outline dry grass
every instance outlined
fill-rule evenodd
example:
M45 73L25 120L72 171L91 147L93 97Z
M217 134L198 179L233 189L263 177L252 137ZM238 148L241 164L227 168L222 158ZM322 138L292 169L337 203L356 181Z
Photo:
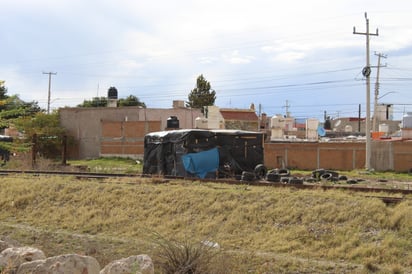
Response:
M225 265L226 273L337 273L365 273L373 271L384 273L396 273L412 270L412 246L410 242L412 234L412 200L407 200L396 206L386 206L381 200L343 191L317 191L244 186L222 185L210 183L170 181L163 184L153 183L151 179L138 179L134 178L78 180L73 177L41 176L3 176L0 180L0 235L8 236L28 245L38 246L50 256L70 252L92 255L98 259L102 266L112 260L127 256L143 253L156 257L156 242L149 236L154 233L162 236L168 243L180 243L194 249L201 239L219 243L222 256L211 256L212 265Z

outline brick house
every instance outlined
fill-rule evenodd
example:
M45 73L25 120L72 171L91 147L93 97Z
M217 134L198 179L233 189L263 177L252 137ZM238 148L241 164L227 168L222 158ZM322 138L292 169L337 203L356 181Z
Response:
M141 157L144 152L144 136L150 132L159 131L167 129L168 122L168 118L175 117L179 124L179 128L194 128L196 118L202 116L200 109L193 109L182 107L181 104L174 104L173 108L164 109L156 108L122 107L77 108L63 108L59 109L61 126L67 130L69 136L73 138L75 145L70 147L69 152L69 157L75 159L95 158L104 156Z
M208 106L205 113L205 117L197 121L196 128L211 129L231 129L251 131L258 131L259 125L259 119L254 109L252 108L248 109L226 108L220 108L216 106Z

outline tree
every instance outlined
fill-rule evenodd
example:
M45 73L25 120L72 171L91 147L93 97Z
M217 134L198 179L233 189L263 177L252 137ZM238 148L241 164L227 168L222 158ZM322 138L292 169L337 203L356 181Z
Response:
M203 114L204 112L204 107L214 105L214 103L216 99L216 92L212 89L210 83L205 79L203 75L200 75L197 79L196 83L196 87L192 90L191 91L188 96L188 102L185 104L189 107L194 108L200 108Z
M81 104L77 105L77 107L106 107L108 102L108 101L107 97L93 97L92 100L83 100L85 101Z
M132 95L130 95L124 99L123 98L119 99L118 104L120 106L138 106L143 108L147 108L146 107L145 103L140 101L137 96Z
M56 158L60 157L61 153L62 143L62 138L66 133L65 129L60 125L60 120L58 111L54 111L50 114L46 114L45 112L41 112L37 113L31 117L20 117L14 120L13 124L18 130L24 134L24 140L20 140L27 144L31 144L33 136L37 136L36 146L37 151L43 156L49 158Z
M7 97L6 92L7 94L7 90L4 85L4 81L1 81L0 79L0 101L6 99Z
M32 116L41 111L41 109L38 105L38 103L34 101L30 102L26 102L20 99L18 95L13 95L11 96L7 95L7 89L4 85L4 81L0 81L0 129L3 129L9 127L13 120L20 117Z

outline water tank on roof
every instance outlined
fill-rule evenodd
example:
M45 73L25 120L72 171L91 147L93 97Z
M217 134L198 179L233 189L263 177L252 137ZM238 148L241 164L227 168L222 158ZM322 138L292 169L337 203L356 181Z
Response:
M319 124L319 120L315 118L308 118L306 121L306 129L309 130L317 130Z
M108 90L108 99L118 99L118 92L116 88L114 87L110 87Z
M348 132L353 132L353 127L350 125L346 125L344 128L344 132L350 133Z
M271 128L284 128L285 124L285 122L284 118L280 115L276 115L271 118Z
M179 127L179 121L177 117L175 116L170 116L167 120L167 128L172 129L178 129Z
M412 112L407 112L407 114L403 116L403 128L405 128L412 129Z
M383 132L384 134L388 134L389 130L389 125L385 124L379 124L379 132Z
M195 120L195 128L203 129L207 129L208 127L208 119L201 117L197 117Z

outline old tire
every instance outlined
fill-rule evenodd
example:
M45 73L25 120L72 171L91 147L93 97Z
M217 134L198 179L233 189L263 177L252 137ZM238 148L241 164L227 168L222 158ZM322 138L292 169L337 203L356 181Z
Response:
M255 180L255 174L252 172L243 171L242 173L241 180L242 181L251 181Z
M276 173L267 173L266 176L266 180L270 182L280 182L280 175Z
M321 180L330 181L332 179L333 175L331 173L327 172L328 173L323 173L320 177Z
M289 177L290 175L290 171L287 169L280 169L279 168L278 173L281 177Z
M267 169L263 164L259 164L255 167L254 171L256 178L261 179L265 178L265 177L267 173Z
M294 177L290 177L289 180L289 184L303 184L303 179Z

